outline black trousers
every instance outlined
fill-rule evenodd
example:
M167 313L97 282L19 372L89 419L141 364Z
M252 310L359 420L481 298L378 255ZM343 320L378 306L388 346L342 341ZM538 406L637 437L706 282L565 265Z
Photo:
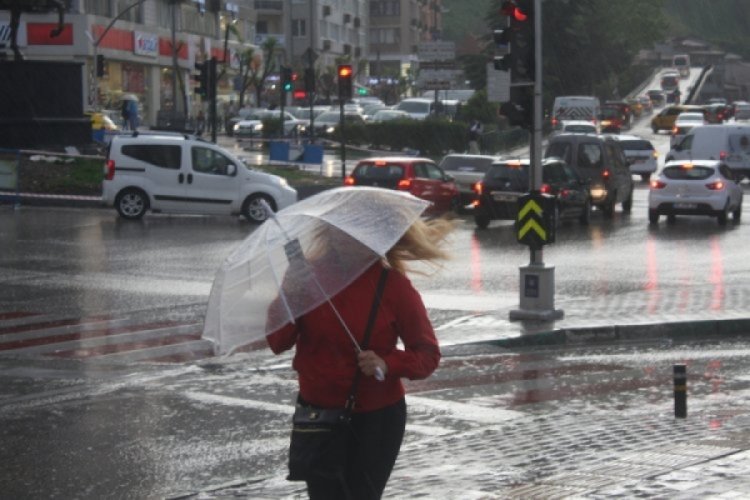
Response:
M353 414L351 424L354 438L350 440L347 468L344 478L317 478L307 481L307 489L310 500L375 500L380 499L398 455L404 434L406 419L406 402L402 398L399 402L385 408L371 412Z

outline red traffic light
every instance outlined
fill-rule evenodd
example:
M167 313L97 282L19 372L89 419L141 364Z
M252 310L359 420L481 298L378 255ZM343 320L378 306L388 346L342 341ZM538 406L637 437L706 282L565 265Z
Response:
M350 78L352 75L352 66L350 65L339 65L338 68L338 77L341 78Z
M505 16L514 18L517 21L525 22L528 18L527 13L523 10L513 1L508 0L503 2L501 6L500 13Z

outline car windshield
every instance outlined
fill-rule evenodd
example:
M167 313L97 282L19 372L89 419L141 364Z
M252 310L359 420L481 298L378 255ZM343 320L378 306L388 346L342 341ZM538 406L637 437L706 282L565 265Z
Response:
M402 178L403 174L403 166L398 164L393 164L377 165L370 163L360 164L353 173L353 176L357 179L366 179L374 181L394 181Z
M463 156L449 156L444 158L440 165L440 167L444 170L466 172L486 172L492 164L492 158L487 158Z
M697 166L687 166L681 165L679 166L673 166L667 167L663 170L663 174L666 178L674 180L704 180L713 175L715 171L713 167Z
M516 164L493 164L487 173L485 179L489 181L493 184L503 184L507 189L523 191L529 188L528 174L528 165L524 164L520 165Z
M629 150L650 151L655 150L653 146L649 141L645 140L621 140L620 143L623 150Z
M601 110L601 117L605 119L614 118L618 118L622 115L621 114L620 110L616 108L610 107L606 108L604 106Z
M338 123L340 118L340 114L336 112L327 112L322 114L315 118L316 123Z

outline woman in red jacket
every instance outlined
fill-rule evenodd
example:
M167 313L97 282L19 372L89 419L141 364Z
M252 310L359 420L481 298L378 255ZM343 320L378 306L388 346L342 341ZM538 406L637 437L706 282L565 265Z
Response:
M306 480L310 499L379 499L382 494L399 452L406 424L406 406L401 378L425 379L437 368L440 358L439 346L426 310L419 294L405 274L407 261L420 260L432 262L448 257L441 246L453 225L449 221L439 219L426 222L417 220L381 262L375 263L346 288L332 298L332 302L357 341L361 343L382 267L390 268L368 347L355 358L352 343L332 308L325 303L266 337L273 352L277 354L296 346L293 367L298 373L300 402L326 408L340 407L347 398L356 369L364 374L358 385L351 424L356 440L352 440L344 481L323 477ZM386 380L378 381L374 377L379 368L384 374ZM400 339L404 349L397 347Z

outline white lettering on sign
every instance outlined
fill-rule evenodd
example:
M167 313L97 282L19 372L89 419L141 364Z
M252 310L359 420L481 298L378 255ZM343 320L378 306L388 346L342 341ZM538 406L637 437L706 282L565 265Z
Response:
M158 36L154 34L141 32L134 32L134 53L140 55L154 57L158 56Z

